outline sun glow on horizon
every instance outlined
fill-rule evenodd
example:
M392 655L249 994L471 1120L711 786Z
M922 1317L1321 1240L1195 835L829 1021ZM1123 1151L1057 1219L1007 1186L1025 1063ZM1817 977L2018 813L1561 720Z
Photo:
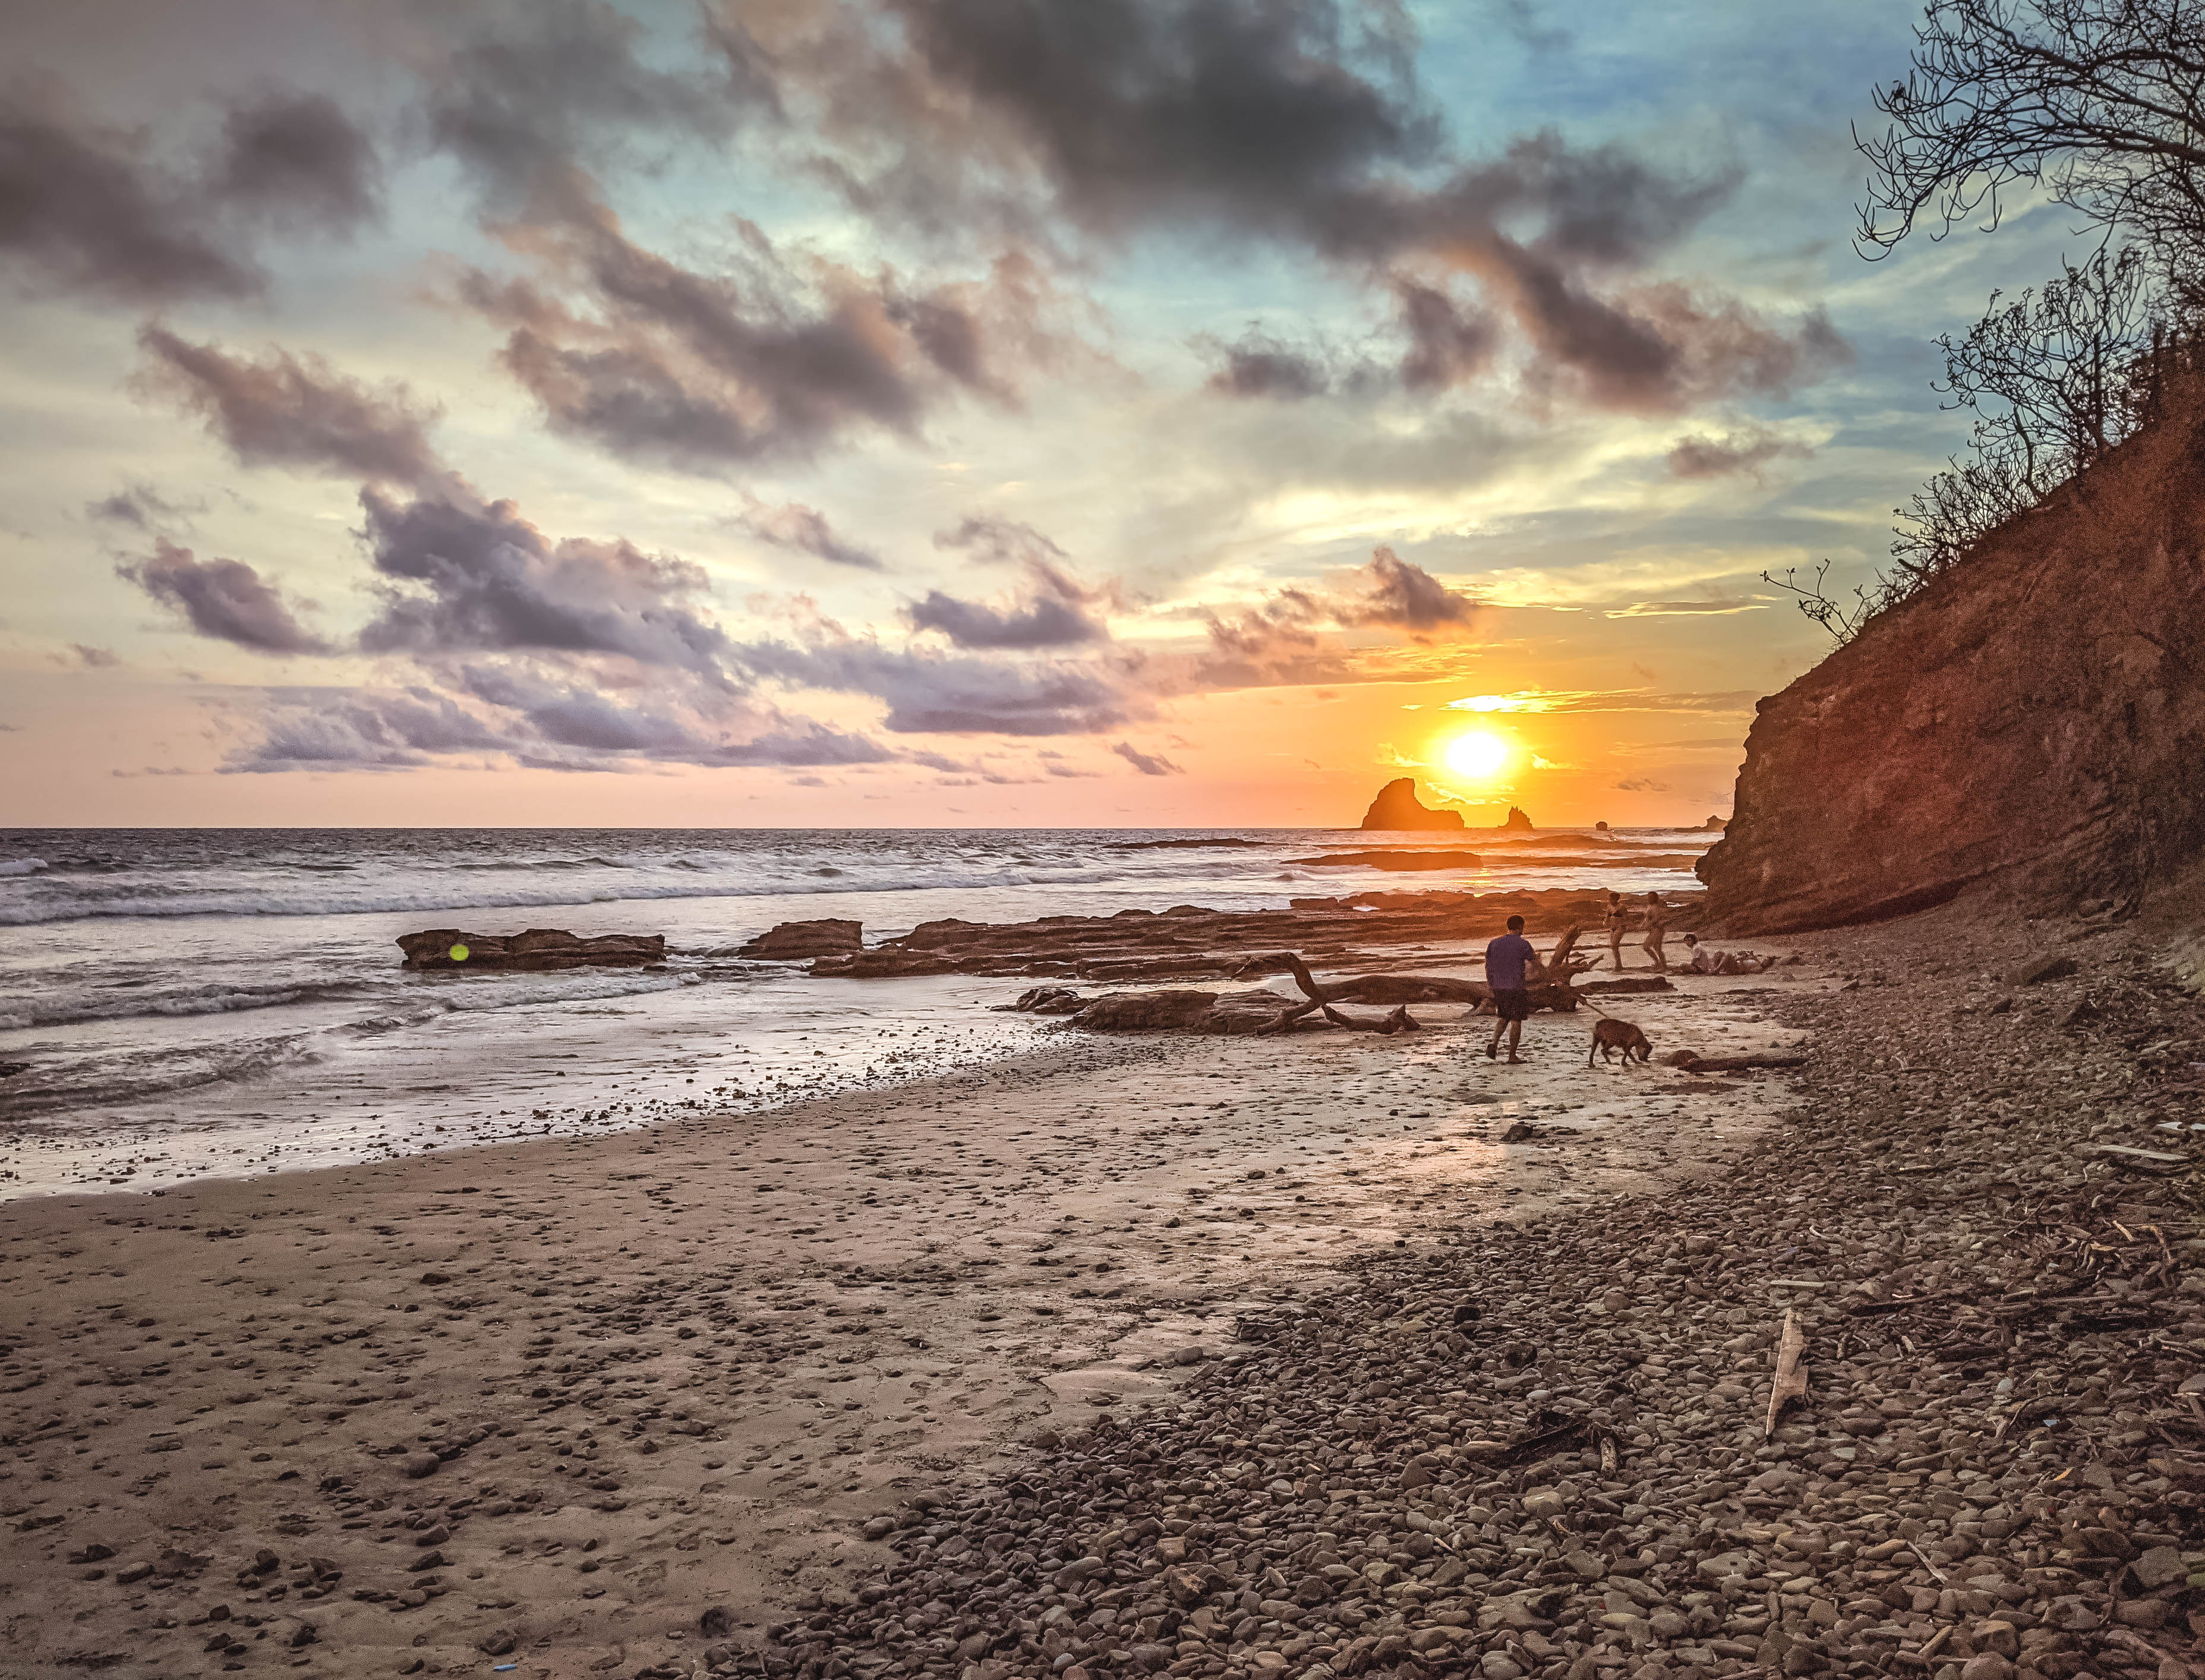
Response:
M1444 760L1450 771L1477 782L1489 780L1505 770L1515 749L1507 739L1490 731L1475 730L1457 736L1444 748Z

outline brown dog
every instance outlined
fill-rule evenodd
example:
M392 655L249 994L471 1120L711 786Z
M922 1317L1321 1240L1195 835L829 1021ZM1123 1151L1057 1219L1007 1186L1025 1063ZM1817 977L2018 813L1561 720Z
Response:
M1619 1019L1603 1017L1595 1022L1588 1057L1588 1068L1592 1067L1595 1052L1606 1063L1615 1050L1621 1049L1627 1067L1635 1056L1642 1063L1650 1060L1651 1046L1649 1039L1638 1026Z

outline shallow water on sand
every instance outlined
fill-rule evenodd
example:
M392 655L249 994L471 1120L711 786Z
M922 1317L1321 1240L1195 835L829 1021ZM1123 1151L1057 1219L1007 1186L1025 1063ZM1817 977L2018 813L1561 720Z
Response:
M0 1198L94 1183L146 1187L534 1135L599 1131L925 1075L1029 1050L1043 1024L985 1012L1019 988L993 980L813 980L798 968L735 956L741 942L779 921L835 915L864 921L869 944L939 916L996 922L1194 903L1226 910L1282 907L1289 897L1384 889L1694 888L1687 864L1713 836L1679 831L1369 837L1329 831L0 831L0 1062L25 1067L0 1082ZM439 924L493 932L554 925L578 932L663 932L671 956L663 970L417 975L398 967L397 934ZM1479 852L1478 865L1406 873L1305 861L1377 846Z

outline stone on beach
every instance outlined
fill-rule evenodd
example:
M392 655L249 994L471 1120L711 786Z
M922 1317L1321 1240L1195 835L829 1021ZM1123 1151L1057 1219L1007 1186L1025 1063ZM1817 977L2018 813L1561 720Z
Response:
M667 954L663 935L617 935L583 938L561 929L532 929L514 936L481 934L455 929L439 929L401 935L397 939L408 969L456 971L477 970L548 971L591 966L637 966L663 962Z
M780 923L741 947L738 955L747 958L783 961L849 955L863 950L862 924L855 920L823 919Z

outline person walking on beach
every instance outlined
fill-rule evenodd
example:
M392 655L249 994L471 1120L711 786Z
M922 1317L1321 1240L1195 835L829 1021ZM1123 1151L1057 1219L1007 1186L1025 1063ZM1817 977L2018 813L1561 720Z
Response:
M1646 894L1645 934L1642 947L1648 954L1657 973L1666 974L1669 970L1663 948L1668 909L1663 903L1658 891L1650 891Z
M1506 934L1489 942L1485 953L1485 973L1496 1012L1495 1029L1484 1051L1489 1059L1495 1059L1504 1031L1508 1040L1507 1063L1518 1065L1524 1059L1518 1054L1522 1025L1532 1010L1527 982L1540 965L1536 950L1524 935L1524 920L1520 914L1508 917Z
M1619 973L1626 967L1621 954L1622 940L1628 928L1631 914L1629 907L1619 891L1609 889L1604 918L1614 966Z

